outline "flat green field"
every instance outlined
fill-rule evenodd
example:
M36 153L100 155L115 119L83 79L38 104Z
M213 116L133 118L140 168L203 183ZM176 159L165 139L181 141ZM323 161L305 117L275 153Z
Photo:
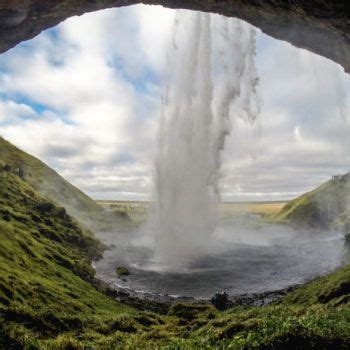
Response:
M228 202L220 204L220 210L224 216L244 214L269 215L277 214L286 203L286 201L275 201L273 202Z
M258 215L273 215L278 213L287 202L285 201L268 201L264 202L224 202L219 205L220 214L224 217L239 215L253 214ZM147 212L151 206L153 202L139 201L130 201L108 200L101 200L97 203L101 205L106 209L111 210L123 210L130 213L138 213Z

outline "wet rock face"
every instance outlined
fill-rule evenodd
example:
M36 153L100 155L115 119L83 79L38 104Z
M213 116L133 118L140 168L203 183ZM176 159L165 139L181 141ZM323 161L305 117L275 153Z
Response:
M142 0L147 4L158 4L173 8L185 8L218 13L228 16L241 18L251 23L273 37L287 41L298 47L305 48L311 51L329 58L343 66L346 71L350 73L350 1L344 0L338 1L326 0L193 0ZM22 41L31 39L42 31L59 23L69 17L105 8L125 6L141 2L136 0L22 0L0 0L0 53L7 51Z
M4 9L0 10L0 28L4 28L3 29L7 28L16 27L17 26L26 19L27 15L27 11L8 9Z

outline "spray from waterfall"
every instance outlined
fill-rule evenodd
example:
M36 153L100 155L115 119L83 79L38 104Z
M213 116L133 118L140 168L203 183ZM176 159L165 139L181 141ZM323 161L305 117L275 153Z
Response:
M153 218L153 228L155 251L155 260L166 268L175 269L188 265L195 258L201 255L206 248L217 221L217 204L220 199L218 187L220 178L221 156L225 146L225 140L231 130L231 118L242 118L253 123L259 112L259 103L256 90L258 79L255 64L255 30L250 26L238 20L203 13L178 10L176 15L171 43L168 55L168 75L163 94L161 124L159 136L159 146L156 164L156 206Z

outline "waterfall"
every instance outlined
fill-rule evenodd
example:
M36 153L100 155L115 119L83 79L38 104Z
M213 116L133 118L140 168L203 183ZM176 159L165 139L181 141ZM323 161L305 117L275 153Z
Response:
M259 105L256 90L258 81L255 63L255 31L251 26L238 20L197 12L178 10L176 15L167 63L168 74L163 93L161 124L159 134L159 145L156 163L155 188L156 201L152 228L154 236L155 260L168 269L176 269L187 265L195 258L201 255L206 248L217 221L217 206L219 199L219 185L221 162L221 154L225 145L225 140L231 129L231 118L243 118L253 123L259 111Z

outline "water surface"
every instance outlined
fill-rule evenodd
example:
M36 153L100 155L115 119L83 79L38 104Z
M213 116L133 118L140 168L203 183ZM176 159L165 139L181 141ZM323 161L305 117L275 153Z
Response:
M108 245L113 245L112 249L106 250L102 259L94 263L98 277L116 286L135 291L162 295L183 296L199 298L210 298L215 292L224 291L233 296L248 293L254 293L281 289L291 285L298 284L331 271L340 266L347 260L347 247L341 234L332 232L310 231L295 230L286 226L270 225L242 218L238 221L221 223L207 243L206 251L189 261L180 262L175 270L154 261L152 248L148 245L141 230L137 232L116 232L100 233L99 238ZM124 278L118 278L114 270L119 265L126 266L132 274Z

